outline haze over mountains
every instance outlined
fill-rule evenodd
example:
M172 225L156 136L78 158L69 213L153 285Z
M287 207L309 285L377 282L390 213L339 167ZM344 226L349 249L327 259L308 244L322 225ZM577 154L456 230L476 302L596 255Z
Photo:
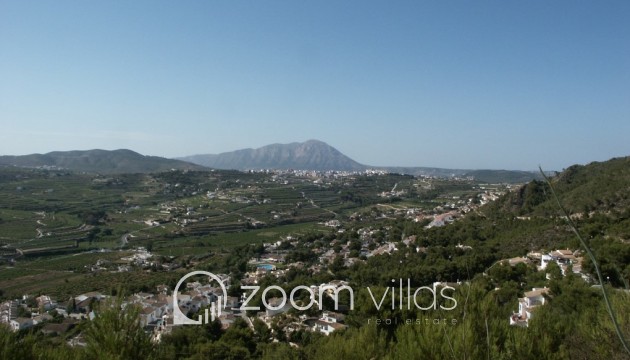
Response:
M373 166L361 164L348 157L330 145L318 140L309 140L303 143L273 144L254 149L245 149L217 154L194 155L175 159L170 159L154 156L145 156L130 150L115 150L57 151L44 154L35 154L20 156L0 156L0 165L27 167L51 167L77 171L109 174L114 173L142 173L166 171L173 169L184 170L205 170L209 168L239 170L282 169L331 171L361 171L369 169L375 169L404 174L446 177L473 177L479 181L492 182L525 182L538 177L537 173L527 171L505 170L480 170L450 169L426 167L401 167Z

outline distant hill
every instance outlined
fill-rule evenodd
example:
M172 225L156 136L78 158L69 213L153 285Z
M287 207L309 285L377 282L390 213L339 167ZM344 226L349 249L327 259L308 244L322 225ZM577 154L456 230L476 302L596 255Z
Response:
M218 154L194 155L178 159L205 166L220 169L233 169L240 170L265 169L327 170L346 171L359 171L369 168L346 156L333 147L323 142L316 140L311 140L301 143L273 144L254 149L250 148Z
M144 173L166 171L173 169L184 170L204 170L202 166L182 161L154 156L145 156L130 150L123 149L110 151L97 149L82 151L57 151L44 154L35 154L19 156L0 156L0 165L4 165L24 167L49 167L65 169L75 171L99 173Z
M390 172L420 176L418 175L441 177L449 177L472 178L477 181L488 183L524 183L534 179L541 179L539 172L514 170L478 170L456 169L421 167L381 167L378 169L383 169Z
M461 175L464 177L471 177L479 181L490 183L524 183L536 179L543 179L539 172L533 171L507 170L467 170Z

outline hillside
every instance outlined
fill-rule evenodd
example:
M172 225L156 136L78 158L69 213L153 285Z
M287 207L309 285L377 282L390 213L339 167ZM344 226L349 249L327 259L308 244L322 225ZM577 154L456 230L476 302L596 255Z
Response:
M197 165L178 160L170 159L154 156L145 156L130 150L123 149L111 151L96 149L83 151L57 151L44 154L35 154L19 156L0 156L0 165L24 167L50 167L84 172L99 173L144 173L166 171L173 169L184 170L203 170L202 166Z
M573 165L552 178L552 182L563 205L572 214L586 214L596 211L613 214L620 214L627 211L630 206L630 157L621 157L602 162L595 162L585 165ZM539 215L546 216L557 212L557 205L549 198L547 185L541 181L532 181L492 205L495 209L519 215Z
M491 248L501 258L506 258L525 255L526 251L537 251L541 249L564 248L580 248L579 243L564 219L547 186L543 181L535 180L513 189L498 199L480 208L477 214L471 215L448 227L440 228L432 237L475 247L484 246ZM562 204L569 212L580 230L590 240L594 251L605 259L605 263L615 264L605 267L604 271L614 283L621 284L620 273L625 271L630 277L630 203L630 156L582 165L574 165L552 177L551 180Z
M182 160L213 168L222 169L248 170L253 169L286 169L319 170L355 171L364 170L367 166L362 165L346 156L333 147L323 142L316 140L311 140L301 143L273 144L254 149L245 149L218 154L196 155L180 158Z

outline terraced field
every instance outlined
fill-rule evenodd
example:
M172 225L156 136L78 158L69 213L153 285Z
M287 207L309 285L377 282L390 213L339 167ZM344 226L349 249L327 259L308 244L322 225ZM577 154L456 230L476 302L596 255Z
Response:
M158 263L172 261L184 264L203 258L219 259L226 249L248 244L275 241L287 235L297 236L315 231L329 233L334 230L321 224L328 220L349 221L349 216L358 211L369 214L377 204L384 210L411 207L433 207L444 201L436 196L463 197L476 193L472 183L457 183L437 180L428 182L401 175L357 175L341 177L321 177L227 171L173 171L156 174L136 174L107 177L96 174L77 174L68 172L0 167L0 290L8 295L44 291L65 294L86 289L111 289L113 283L143 286L134 276L144 279L146 271L133 268L128 274L109 271L91 273L89 269L98 261L118 262L130 248L147 247L160 259ZM172 276L154 268L156 279L169 280ZM107 249L109 252L93 252L97 249Z

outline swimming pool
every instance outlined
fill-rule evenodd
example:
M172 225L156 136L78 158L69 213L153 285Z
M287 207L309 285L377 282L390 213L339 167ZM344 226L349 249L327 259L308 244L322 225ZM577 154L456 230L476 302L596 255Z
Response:
M264 269L262 270L272 271L276 269L276 267L274 265L270 264L261 264L257 265L257 268Z

